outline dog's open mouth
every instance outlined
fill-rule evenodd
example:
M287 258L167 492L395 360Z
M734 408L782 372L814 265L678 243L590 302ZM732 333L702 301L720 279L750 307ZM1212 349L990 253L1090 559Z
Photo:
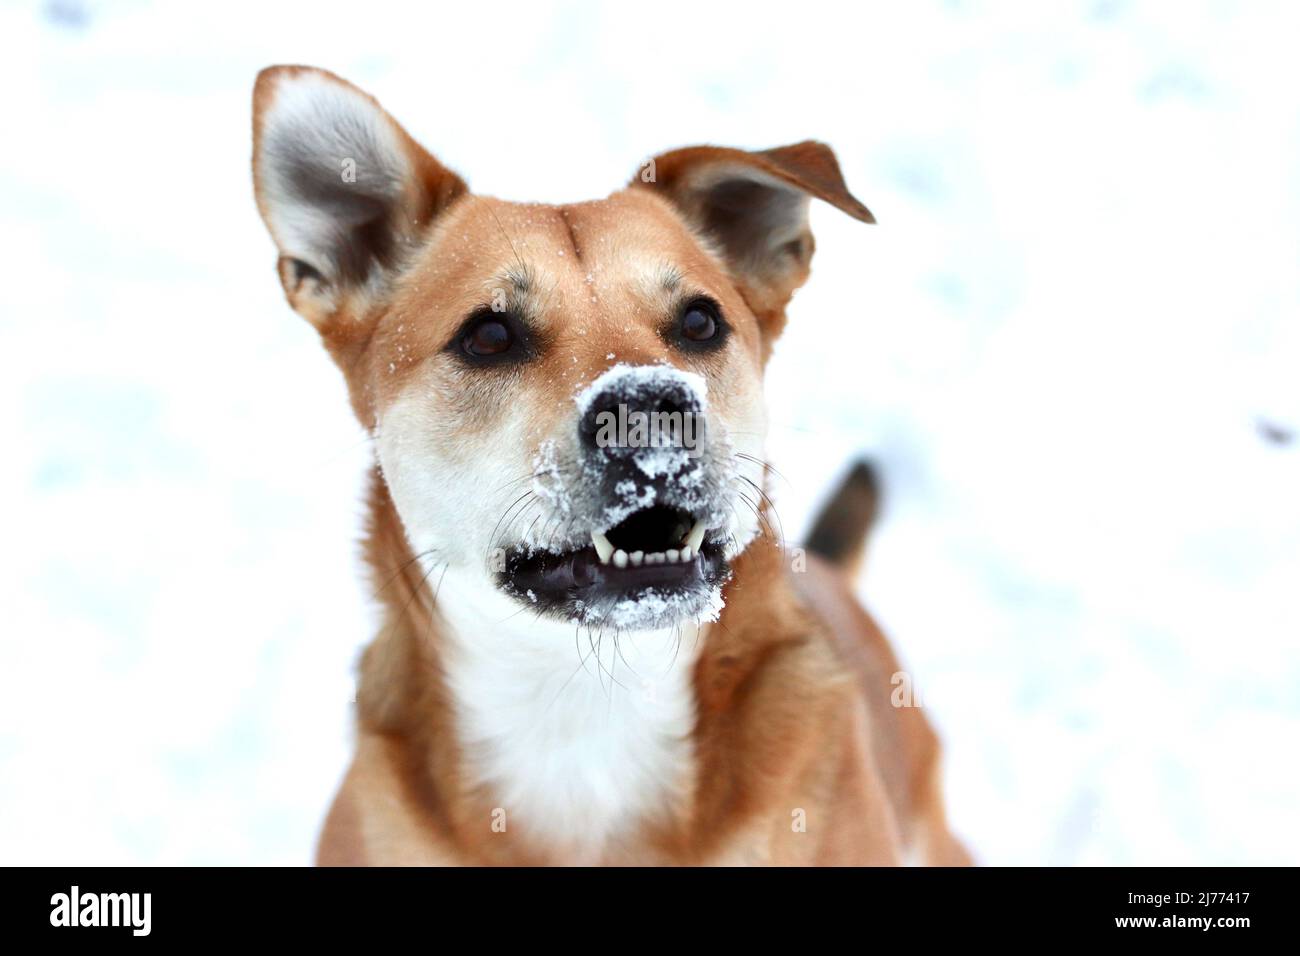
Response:
M560 553L517 549L507 554L499 582L506 591L544 611L560 612L568 617L589 622L602 621L614 613L614 623L623 626L656 626L666 623L666 617L701 614L708 596L728 575L721 541L707 539L709 529L706 522L679 508L657 505L637 511L606 531L591 533L591 545Z

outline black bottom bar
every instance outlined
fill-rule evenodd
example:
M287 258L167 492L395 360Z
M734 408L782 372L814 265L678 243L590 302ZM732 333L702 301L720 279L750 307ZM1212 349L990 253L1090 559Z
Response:
M458 945L496 942L504 932L605 945L633 937L640 943L689 944L705 932L740 937L782 930L815 939L833 932L865 944L887 938L922 944L954 933L981 940L1117 940L1187 942L1201 939L1225 946L1294 932L1293 871L1282 869L1187 869L784 870L434 870L39 869L7 871L0 907L5 930L23 937L76 936L80 941L139 940L222 942L362 943L374 948L409 940L412 932L433 948L450 944L445 931L477 933Z

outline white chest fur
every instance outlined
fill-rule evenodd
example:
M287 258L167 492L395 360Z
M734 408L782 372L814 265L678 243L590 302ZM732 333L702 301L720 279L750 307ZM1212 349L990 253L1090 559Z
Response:
M483 827L518 829L579 860L596 858L636 826L665 813L689 793L692 763L691 734L696 718L692 676L699 639L694 625L679 631L618 634L540 620L494 591L450 575L440 590L439 606L448 626L447 677L457 714L458 731L470 774L489 789L499 804Z

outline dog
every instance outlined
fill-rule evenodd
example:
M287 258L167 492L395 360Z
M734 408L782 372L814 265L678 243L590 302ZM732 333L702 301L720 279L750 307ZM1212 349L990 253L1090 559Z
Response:
M375 446L365 550L384 620L358 664L356 753L325 822L316 854L319 865L836 865L969 862L944 818L937 738L918 709L890 706L898 663L883 635L852 595L851 575L876 506L874 473L858 467L834 496L806 549L786 549L771 528L762 377L793 292L807 279L814 246L807 215L814 197L868 224L873 214L848 191L833 151L817 141L754 152L709 146L672 150L644 163L627 187L603 200L555 206L480 197L421 146L369 95L324 69L276 65L259 73L253 95L253 176L257 206L278 251L278 274L289 304L313 325L345 378L352 407ZM647 440L645 418L666 426Z

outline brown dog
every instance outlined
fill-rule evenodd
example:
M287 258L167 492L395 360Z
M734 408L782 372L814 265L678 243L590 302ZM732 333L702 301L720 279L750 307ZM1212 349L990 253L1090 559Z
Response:
M254 95L254 176L258 206L279 250L279 274L290 304L315 325L346 378L354 411L375 439L368 550L386 621L360 663L357 753L320 838L320 863L566 864L893 863L908 857L952 864L967 858L944 824L936 739L918 710L889 706L896 661L881 634L853 598L846 570L875 507L869 473L855 472L833 503L814 541L833 562L784 551L767 531L762 374L792 293L808 276L813 244L806 217L811 196L869 223L872 214L848 192L831 150L813 141L755 153L708 146L673 151L645 164L629 187L604 200L563 206L516 204L475 196L363 92L321 69L276 66L259 75Z

